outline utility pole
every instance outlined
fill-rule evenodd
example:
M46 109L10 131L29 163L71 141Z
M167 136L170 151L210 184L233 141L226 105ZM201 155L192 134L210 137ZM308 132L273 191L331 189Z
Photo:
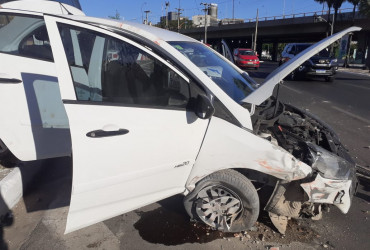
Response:
M146 15L145 24L148 25L148 13L152 13L151 12L150 10L145 10L147 11L144 11Z
M169 2L165 2L166 10L166 21L165 28L168 29L168 10Z
M253 50L256 51L257 34L258 28L258 8L257 10L256 22L255 31L254 42L253 46Z
M179 33L180 26L179 22L180 20L180 16L182 13L180 12L184 10L180 8L174 8L176 9L178 14L177 14L178 28L177 29Z
M234 24L234 0L233 0L232 5L233 3L233 6L232 9L233 7L232 12L232 19Z
M252 37L251 41L252 39L251 44L251 49L255 48L254 47L254 33L252 33Z
M203 2L199 5L204 5L204 9L203 9L205 13L204 18L205 16L205 23L204 21L205 25L204 23L205 27L204 25L205 29L205 34L204 38L205 36L204 42L206 45L207 41L207 12L210 6L210 4L208 3L203 3Z

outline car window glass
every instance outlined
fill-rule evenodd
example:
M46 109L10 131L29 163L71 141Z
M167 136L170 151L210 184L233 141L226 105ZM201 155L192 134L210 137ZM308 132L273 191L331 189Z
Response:
M250 56L254 56L255 54L255 52L251 50L240 50L240 55Z
M53 60L51 48L48 35L44 21L42 18L26 16L21 16L10 14L0 14L0 52L33 58L47 60Z
M296 51L296 55L297 54L309 47L310 47L310 44L300 44L295 47L297 47Z
M149 106L186 108L190 96L189 83L160 61L144 51L126 42L98 33L84 29L76 29L66 25L59 24L59 28L61 35L67 58L73 78L77 99L83 101L105 102Z
M260 86L251 78L245 72L241 73L237 70L221 56L206 46L200 43L194 42L172 41L168 43L170 44L186 57L211 79L228 95L235 101L239 103L247 96Z

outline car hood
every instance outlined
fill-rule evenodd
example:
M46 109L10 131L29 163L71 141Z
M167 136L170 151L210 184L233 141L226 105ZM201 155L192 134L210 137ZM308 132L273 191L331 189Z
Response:
M313 56L315 55L348 33L361 30L361 27L350 27L329 37L328 37L313 45L304 50L269 74L261 86L252 93L242 100L242 102L254 104L259 105L271 96L273 92L275 86L285 78L289 74L298 67Z

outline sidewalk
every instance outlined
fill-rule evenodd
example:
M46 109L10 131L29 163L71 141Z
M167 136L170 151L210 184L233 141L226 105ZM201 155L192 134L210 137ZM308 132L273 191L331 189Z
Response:
M370 77L370 72L369 70L365 70L360 68L347 68L339 67L338 72L344 72L354 74L366 76Z

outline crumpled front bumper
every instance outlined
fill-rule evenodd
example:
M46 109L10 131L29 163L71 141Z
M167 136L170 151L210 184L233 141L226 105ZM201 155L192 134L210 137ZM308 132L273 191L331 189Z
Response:
M320 203L333 204L339 208L342 213L347 213L351 205L351 199L353 195L351 191L353 180L338 180L323 178L319 173L313 182L306 183L302 183L301 186L309 197L309 202L316 203Z
M289 218L298 218L310 214L314 216L320 213L317 209L321 204L332 204L338 207L342 213L347 213L351 205L352 198L357 188L357 180L356 176L355 163L338 156L312 143L307 143L310 151L313 162L312 166L313 172L305 178L292 181L278 181L274 191L271 196L264 210L279 216L285 216Z
M314 164L312 165L313 169L317 170L317 174L314 180L310 182L300 184L300 185L308 196L309 202L316 203L321 203L332 204L338 207L343 213L347 213L351 205L351 201L357 187L357 180L355 172L355 163L346 160L314 144L308 144L314 158Z

